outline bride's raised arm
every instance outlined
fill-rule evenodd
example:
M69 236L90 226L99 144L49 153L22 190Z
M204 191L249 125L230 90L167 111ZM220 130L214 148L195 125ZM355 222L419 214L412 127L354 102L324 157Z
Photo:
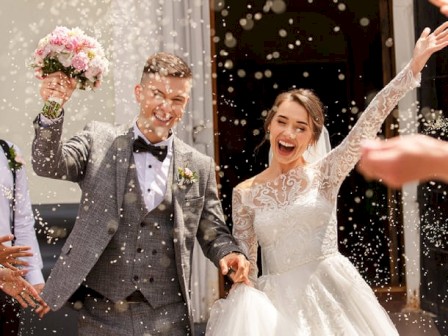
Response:
M360 158L361 152L361 142L366 139L374 139L380 130L383 122L399 101L407 92L417 87L420 83L420 72L432 54L442 49L448 45L448 21L441 25L433 32L428 28L424 29L415 46L412 58L402 71L394 77L390 83L379 92L369 104L347 136L330 154L324 164L327 164L328 172L327 176L331 182L331 185L342 183L345 177L354 167Z
M448 45L448 21L440 25L432 34L430 28L426 27L423 31L414 48L413 56L411 60L410 65L415 77L419 72L421 72L427 61L428 61L432 54L442 49Z

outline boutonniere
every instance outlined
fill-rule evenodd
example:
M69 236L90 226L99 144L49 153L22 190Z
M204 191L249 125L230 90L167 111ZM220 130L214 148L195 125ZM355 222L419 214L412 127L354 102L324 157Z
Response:
M18 155L14 148L14 146L12 146L9 148L10 160L8 160L9 168L12 170L18 170L22 167L25 162L24 162L23 158Z
M198 180L198 176L197 173L192 171L188 168L183 168L179 167L178 170L178 184L180 185L191 184L197 181Z

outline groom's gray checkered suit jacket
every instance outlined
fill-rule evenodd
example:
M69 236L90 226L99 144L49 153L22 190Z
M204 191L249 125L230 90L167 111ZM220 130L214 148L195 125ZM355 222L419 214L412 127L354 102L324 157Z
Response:
M61 308L89 274L121 224L127 177L132 153L133 130L131 125L115 127L108 124L96 122L88 124L84 130L64 143L61 142L62 120L45 127L40 127L38 118L34 121L36 134L33 144L33 168L39 176L72 181L80 185L82 192L80 207L77 219L72 231L63 247L60 257L52 271L44 289L43 297L53 310ZM218 196L215 175L215 165L212 159L202 154L175 137L173 144L173 171L177 172L178 167L190 169L198 174L198 181L185 188L177 188L177 174L172 178L173 192L175 259L182 295L188 307L191 322L192 314L190 294L191 286L191 266L193 246L197 238L205 255L216 265L223 256L233 251L242 252L236 245L224 221L222 209ZM110 274L110 285L115 287L118 280L114 278L114 274Z

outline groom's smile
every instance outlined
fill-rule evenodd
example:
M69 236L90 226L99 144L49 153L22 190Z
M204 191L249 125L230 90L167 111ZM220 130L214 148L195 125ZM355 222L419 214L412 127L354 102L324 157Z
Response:
M162 111L158 110L156 110L154 114L154 117L161 122L167 123L171 120L172 116L170 113L163 113Z

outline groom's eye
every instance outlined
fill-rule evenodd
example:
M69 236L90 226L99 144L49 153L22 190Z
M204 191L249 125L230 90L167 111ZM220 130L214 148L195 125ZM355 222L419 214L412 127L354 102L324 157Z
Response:
M161 92L157 90L152 90L152 92L155 98L163 99L163 96Z
M184 99L182 98L175 98L174 100L173 98L173 103L180 105L184 103Z

